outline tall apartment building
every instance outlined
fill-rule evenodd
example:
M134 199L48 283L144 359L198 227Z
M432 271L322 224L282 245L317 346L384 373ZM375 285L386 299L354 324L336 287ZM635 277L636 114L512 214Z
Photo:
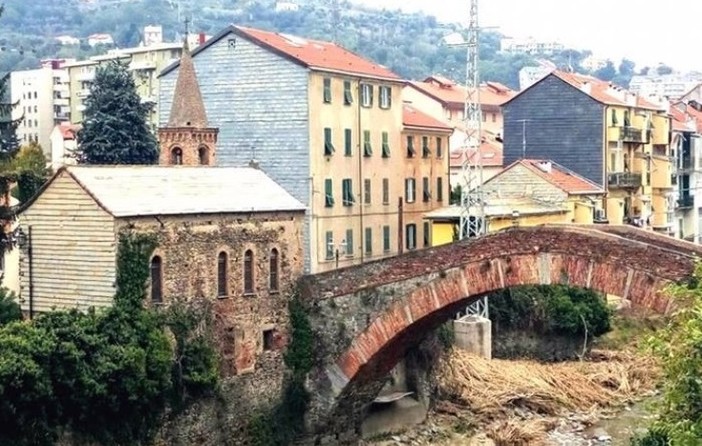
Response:
M590 76L555 71L545 78L523 91L503 106L505 124L504 145L505 164L524 158L552 160L597 184L607 192L602 205L604 215L596 216L598 220L616 224L627 223L672 234L675 205L669 142L671 125L667 103L655 103L613 85Z
M65 60L44 60L40 69L11 72L10 79L11 102L18 104L12 111L13 119L22 119L17 129L17 134L20 144L26 144L32 141L39 142L49 160L51 155L51 133L56 124L70 120L70 97L67 71L63 67Z
M674 167L673 184L675 188L675 215L674 234L679 238L685 239L700 244L702 231L702 194L696 191L702 187L702 113L700 105L692 101L688 103L680 102L672 104L670 109L672 120L671 153Z
M403 123L402 80L389 70L331 43L231 25L191 53L206 112L208 127L219 128L216 163L225 166L244 165L252 161L308 207L308 214L304 232L306 271L319 272L390 256L399 253L402 215L398 209L399 199L405 197L407 179L415 178L414 187L426 177L434 189L440 176L446 176L441 195L445 201L448 195L448 157L444 154L438 159L447 164L444 169L428 167L437 163L436 139L431 140L432 156L424 157L419 145L415 156L409 156L402 142ZM179 61L163 71L160 80L159 106L162 126L166 126L180 67ZM434 207L439 192L435 189L421 206ZM414 129L422 136L437 138L433 129Z
M127 63L133 75L137 90L143 102L153 104L149 119L152 129L156 130L159 120L157 102L159 83L158 75L162 69L180 58L182 51L182 43L160 43L147 46L109 51L108 54L92 57L87 60L65 64L70 81L71 109L71 123L78 124L82 121L85 108L85 99L88 95L90 86L94 80L96 69L100 66L112 60L119 60Z
M565 48L563 44L553 41L542 41L531 37L523 39L515 38L505 38L500 40L500 49L502 52L515 53L538 54L552 54L555 52L564 50Z
M654 75L637 75L632 77L629 87L631 91L644 97L655 96L665 97L674 100L680 99L696 86L702 83L702 75L697 73L684 74L676 73L664 75L652 74Z

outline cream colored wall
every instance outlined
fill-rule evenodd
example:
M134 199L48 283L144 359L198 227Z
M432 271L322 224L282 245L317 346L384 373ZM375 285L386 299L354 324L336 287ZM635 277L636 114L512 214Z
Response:
M443 122L449 122L447 114L441 102L440 102L410 86L405 86L402 91L402 100L408 102L411 106L436 119Z
M326 259L326 232L332 230L335 244L339 244L345 239L347 229L353 229L353 256L348 256L340 248L339 267L346 266L397 254L398 199L403 193L404 160L400 138L402 126L402 85L397 83L368 80L361 81L373 85L373 104L371 108L360 107L359 79L324 73L311 72L309 85L310 133L310 165L312 186L311 209L312 218L310 231L311 249L311 273L335 269L335 259ZM351 178L355 202L352 206L342 206L342 180L346 178ZM391 109L379 109L379 89L380 85L392 87ZM335 152L330 156L324 156L324 130L327 126L331 129ZM363 156L362 138L364 129L371 131L372 155L368 157ZM325 207L325 180L332 179L334 206L330 208ZM331 78L332 101L329 105L323 102L323 80L326 76ZM344 131L347 127L352 130L352 156L344 156ZM350 80L354 103L346 107L343 100L344 80ZM391 250L385 253L382 248L382 227L390 226ZM370 255L365 254L364 239L365 228L372 228L372 251ZM382 131L388 132L390 148L390 158L382 158ZM371 180L371 204L363 204L363 185L366 178ZM389 204L382 204L382 178L389 178Z
M34 311L48 311L55 307L85 309L92 306L103 307L111 304L114 293L115 269L115 249L114 220L64 171L51 184L20 217L21 227L27 235L32 227L31 241L33 265ZM29 311L29 286L28 249L21 249L21 295L23 310Z
M568 218L568 214L565 212L555 212L550 214L530 215L521 215L517 220L517 226L524 226L526 227L547 224L560 224L569 223ZM488 222L488 232L496 232L503 229L515 226L515 221L511 216L509 217L491 217Z

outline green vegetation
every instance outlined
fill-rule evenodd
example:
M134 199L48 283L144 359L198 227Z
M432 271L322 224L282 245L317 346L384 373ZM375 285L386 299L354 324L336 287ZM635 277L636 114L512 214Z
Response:
M698 263L691 282L687 285L678 284L670 287L669 292L682 309L675 314L667 326L650 339L650 346L661 362L663 371L662 392L662 400L658 406L659 418L653 425L647 434L636 438L631 443L637 446L678 445L697 445L702 443L702 380L700 376L702 369L702 282L702 263Z
M18 321L22 319L22 315L20 306L17 301L16 295L11 291L5 288L0 288L0 327L14 321Z
M490 295L490 316L495 332L502 330L529 330L541 335L584 336L586 330L589 337L601 336L610 330L611 311L607 306L605 299L594 291L560 285L551 286L523 286L507 289Z
M146 118L149 108L141 100L136 91L135 82L126 64L119 61L112 61L104 66L98 68L87 99L83 125L77 136L78 147L77 156L80 164L154 164L158 159L157 141L148 126Z
M20 203L24 203L34 196L47 180L52 172L47 166L47 160L44 155L42 147L36 142L32 142L27 145L21 146L11 163L11 168L15 173L17 177L17 186L13 191L13 195L17 198Z
M310 397L304 385L304 381L307 375L313 369L315 359L314 346L314 335L308 318L306 309L299 299L299 293L295 291L289 304L290 322L292 334L284 359L290 375L285 387L281 404L260 413L252 419L248 426L249 438L254 446L286 446L292 443L304 426L304 416L306 412Z
M420 80L433 73L441 74L462 83L465 76L465 47L447 46L442 40L448 35L462 31L459 24L438 23L435 18L424 14L363 7L345 0L340 0L337 12L328 0L310 0L303 3L297 11L275 11L275 0L137 0L127 1L97 0L93 2L42 0L28 2L21 0L5 0L6 12L0 32L0 45L10 50L0 52L0 70L12 70L38 67L39 59L49 57L76 57L80 59L104 52L109 48L89 47L85 40L91 33L110 33L120 49L139 44L144 25L162 24L166 38L173 41L183 29L182 17L190 17L195 25L194 30L214 34L232 23L325 40L335 40L345 47L388 67L403 77ZM536 58L548 59L561 69L569 66L578 67L589 51L566 50L546 56L514 55L499 53L501 34L488 31L481 33L481 76L484 80L497 81L514 88L518 88L518 71L525 66L537 66ZM633 64L627 61L619 66L612 63L598 72L603 78L626 86L633 73ZM80 45L62 47L51 37L68 34L83 39Z
M95 442L106 445L147 444L161 423L169 401L184 402L187 396L212 391L216 385L216 359L214 351L201 335L193 332L194 323L202 314L177 307L164 313L143 307L149 259L156 243L154 236L122 234L118 254L117 293L112 307L100 311L92 309L84 313L74 310L45 313L30 322L11 322L0 328L0 392L4 396L0 401L0 444L27 445L52 445L63 433L70 433L76 441ZM172 346L165 328L171 328L176 345Z

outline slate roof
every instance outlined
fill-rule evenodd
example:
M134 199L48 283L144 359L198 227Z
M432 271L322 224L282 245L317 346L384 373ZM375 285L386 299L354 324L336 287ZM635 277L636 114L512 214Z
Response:
M212 214L289 211L305 211L305 206L293 197L261 170L248 167L126 166L66 166L59 169L54 178L65 171L102 207L114 217L125 217L161 215Z

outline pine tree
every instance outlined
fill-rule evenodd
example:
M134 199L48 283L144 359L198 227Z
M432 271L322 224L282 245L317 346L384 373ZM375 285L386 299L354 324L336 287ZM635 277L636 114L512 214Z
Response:
M100 164L104 165L125 164L153 164L157 162L159 154L156 139L149 129L146 118L149 108L141 102L132 76L128 70L127 65L119 61L111 61L106 66L98 68L86 102L82 129L77 133L78 149L76 154L79 164Z

